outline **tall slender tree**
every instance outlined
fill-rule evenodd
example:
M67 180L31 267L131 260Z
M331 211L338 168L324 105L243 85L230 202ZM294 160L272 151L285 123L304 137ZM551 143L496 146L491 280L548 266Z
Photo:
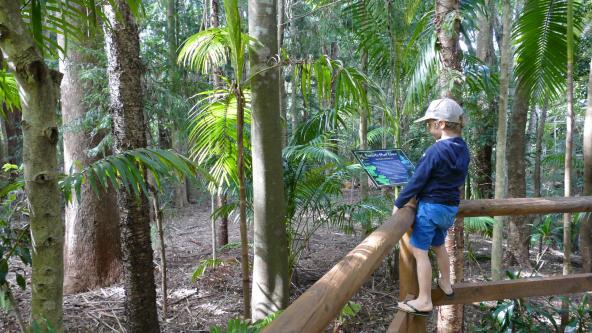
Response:
M277 23L277 0L265 2L253 0L249 0L249 33L260 42L251 49L250 58L251 72L256 74L251 78L252 110L252 121L251 126L252 136L254 232L254 243L252 316L252 320L258 320L286 306L289 295L288 246L285 225L285 207L283 191L283 171L281 153L282 132L277 130L280 126L280 91L279 87L280 71L279 64L274 63L278 52Z
M442 67L439 79L439 85L442 97L452 98L461 103L461 98L459 77L462 76L461 61L461 52L459 44L460 20L460 0L437 0L435 10L435 23L438 43L440 48L440 60ZM455 219L454 225L450 230L445 242L445 247L450 255L451 265L450 275L452 284L461 283L464 277L464 239L463 218ZM457 305L442 306L438 308L438 332L461 332L463 325L463 304Z
M584 182L583 195L592 196L592 61L591 59L588 87L588 96L584 125L583 145L584 165ZM590 235L592 228L592 214L587 214L587 218L582 221L580 228L580 249L582 253L583 261L583 268L586 273L592 271L592 265L591 254L592 248Z
M566 126L564 173L564 196L567 197L571 196L572 188L573 141L574 116L573 105L573 53L574 43L573 0L567 0L567 71L566 75L567 83L566 95L567 103ZM563 261L563 275L570 275L571 267L572 238L571 231L571 223L572 217L571 213L563 213L563 250L564 254ZM561 318L561 327L565 328L568 324L569 318L569 305L567 301L563 299L562 304L563 311Z
M29 203L31 235L33 245L32 256L32 282L31 319L39 323L41 327L46 327L45 321L58 332L63 330L62 304L63 266L63 241L64 227L62 219L59 199L57 153L58 131L55 114L57 106L61 74L48 68L21 15L20 1L0 0L0 48L4 54L19 86L22 109L23 155L25 187Z
M78 198L71 201L65 209L64 280L64 293L74 293L109 285L117 281L121 273L121 256L119 226L119 212L117 207L116 192L112 187L106 190L102 190L99 197L88 185L83 185ZM67 173L73 168L75 172L98 160L101 156L92 156L88 153L103 139L106 133L102 131L92 135L85 120L89 111L84 99L85 93L90 87L90 83L81 84L81 69L88 66L98 66L89 51L100 47L98 39L103 37L89 31L90 26L83 26L82 21L73 21L69 23L88 32L76 44L72 42L67 45L65 38L60 36L59 41L66 53L60 60L60 69L64 75L61 84L61 98L62 122L65 129L63 136L64 148L64 168ZM86 10L77 6L82 13ZM90 16L87 21L92 22Z
M573 0L567 0L567 81L566 97L567 101L566 128L565 150L564 173L564 196L567 197L571 196L572 186L573 134L574 121L573 100L573 46L574 48ZM571 269L571 253L572 249L571 238L571 213L565 213L563 216L563 242L564 250L563 273L565 275L569 274Z
M476 190L481 198L489 199L493 197L492 169L492 158L494 139L489 135L493 130L494 125L493 118L497 106L493 97L484 94L478 102L482 109L487 111L476 117L479 125L474 127L474 135L473 139L476 145L476 149L473 163L471 163L474 171L474 181L476 185ZM492 69L495 64L495 51L493 45L493 31L495 7L495 1L491 0L484 1L484 13L481 13L478 18L479 31L477 35L477 39L476 56L485 64Z
M143 66L140 59L138 29L130 8L125 0L116 0L103 3L103 10L108 23L104 27L106 52L109 66L107 70L110 90L110 111L112 115L112 128L114 140L114 152L119 153L131 149L146 147L147 143L145 129L142 87ZM117 194L120 208L120 219L124 282L124 289L126 297L125 308L128 332L159 332L159 325L156 308L156 297L154 277L153 255L150 236L150 207L146 196L136 196L132 193L122 190Z
M509 87L510 76L509 67L512 60L511 41L511 15L510 0L502 0L502 38L500 68L500 89L498 107L498 125L496 137L495 191L494 198L499 199L506 197L506 150L507 120L506 111L508 107ZM491 272L493 280L498 280L502 278L503 231L503 217L496 217L493 229L493 233L491 263Z
M526 196L526 182L525 175L526 163L525 159L526 141L526 137L525 133L530 96L530 88L523 80L519 80L517 85L509 124L508 135L507 152L506 157L508 165L508 197L512 197L517 198ZM526 269L531 267L529 259L530 228L526 222L526 218L522 216L513 216L508 219L510 224L508 242L510 252L518 263Z

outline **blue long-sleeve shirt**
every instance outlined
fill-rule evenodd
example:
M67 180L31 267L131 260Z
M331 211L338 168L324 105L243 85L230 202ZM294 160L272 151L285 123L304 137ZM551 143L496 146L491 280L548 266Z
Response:
M396 200L394 205L401 209L411 198L417 196L418 201L451 205L458 205L460 201L460 192L459 187L463 185L467 174L470 157L468 148L464 140L460 137L455 137L437 141L437 142L428 148L418 163L415 172Z

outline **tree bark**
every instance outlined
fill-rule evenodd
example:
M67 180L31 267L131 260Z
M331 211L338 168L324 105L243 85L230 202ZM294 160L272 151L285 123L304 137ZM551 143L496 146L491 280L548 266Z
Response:
M87 184L81 187L80 201L73 199L65 208L65 222L66 226L64 250L64 293L75 293L110 285L118 281L121 274L121 252L120 245L119 212L117 208L116 191L112 188L101 191L99 197ZM77 171L98 160L102 156L90 157L88 151L96 146L104 137L106 133L98 133L94 137L82 122L88 112L88 108L84 101L84 94L90 87L80 82L80 69L85 66L96 65L95 61L84 53L85 48L97 48L96 40L89 38L80 41L80 45L70 45L66 48L64 39L60 36L59 41L67 53L60 61L60 69L64 75L61 84L62 123L66 129L63 134L64 152L64 170L67 174L72 168Z
M496 111L495 98L487 99L484 93L478 103L485 112L477 118L479 126L475 126L473 140L476 146L475 161L471 163L474 171L474 180L479 198L490 199L494 195L492 174L493 170L492 161L494 140L489 134L493 132L494 122L493 117ZM491 0L486 0L484 4L488 14L479 16L479 32L477 36L477 43L476 54L478 58L491 68L495 65L495 51L493 45L493 19L495 11L495 2Z
M543 106L540 111L540 113L537 118L536 141L535 145L534 168L533 178L534 186L534 197L542 197L541 184L542 186L541 177L541 159L543 151L542 148L543 138L548 106L548 102L546 100Z
M245 318L251 318L251 296L250 281L249 277L250 273L249 262L248 231L246 217L246 199L244 155L244 107L245 103L242 88L236 83L234 89L237 102L237 161L239 193L239 216L240 232L241 254L242 285L243 291L243 314Z
M494 198L499 199L506 197L507 173L506 165L507 135L507 113L509 96L510 64L512 60L511 37L511 31L512 29L510 0L503 0L502 5L502 37L500 67L500 90L498 108L498 126L496 136L495 191ZM502 269L504 217L497 216L493 228L491 263L491 272L493 280L500 280L502 277Z
M19 87L22 108L23 156L25 189L29 203L32 246L32 277L31 320L38 323L43 331L47 330L46 321L58 332L63 331L62 291L63 285L63 244L64 226L61 217L60 192L58 186L58 174L57 153L58 131L55 114L57 106L61 74L49 69L21 17L20 2L11 0L0 0L0 49L6 55L10 68L13 72Z
M289 289L288 246L285 225L285 205L284 201L282 156L281 147L277 142L282 142L281 131L276 130L280 127L280 112L279 69L271 67L251 80L252 103L252 123L251 128L252 136L254 232L253 292L252 305L252 319L257 320L285 307L288 301ZM249 33L262 44L250 52L250 62L251 68L268 65L278 51L276 0L265 2L249 0Z
M584 123L583 144L584 166L584 182L583 195L588 196L592 195L592 61L591 59L588 87L588 99ZM583 268L586 273L592 271L591 248L592 241L590 237L592 229L592 214L588 214L586 219L583 220L580 227L580 249L582 253L583 261Z
M526 165L525 160L526 138L525 134L527 117L529 105L529 89L519 80L516 90L512 111L510 118L510 124L508 134L507 157L508 169L508 197L513 198L526 197L526 186L525 173ZM525 269L531 268L529 256L530 226L525 221L526 217L518 216L513 216L509 218L510 225L508 238L509 250L511 254L518 264Z
M110 89L110 110L113 120L114 153L120 153L126 150L147 147L144 123L142 85L143 67L139 55L139 37L136 23L125 0L114 0L115 8L108 1L102 6L109 24L105 26L105 45L108 63L107 71ZM120 209L120 219L124 281L124 288L126 299L127 332L159 332L159 325L156 308L156 297L154 275L153 253L150 236L150 206L146 195L136 196L121 189L118 194L118 201Z
M226 245L229 241L228 228L228 216L225 214L223 214L220 219L217 230L217 243L219 247ZM217 196L217 205L219 208L225 206L227 203L227 197L226 193L218 193Z
M5 127L7 142L6 158L7 162L12 164L19 165L21 164L23 159L22 155L23 139L23 135L21 126L22 116L22 111L18 109L14 109L10 112L6 112L6 107L5 112L6 116L5 121Z
M570 197L572 193L572 175L573 153L573 135L574 121L573 98L573 57L574 38L573 23L573 0L567 0L567 84L566 95L567 103L566 126L565 152L564 169L564 197ZM572 250L571 231L571 223L572 217L571 213L564 213L563 216L563 275L569 275L571 271L571 254ZM569 305L566 300L562 300L562 309L567 311L562 312L561 321L561 327L564 328L568 325L569 319Z
M177 86L178 82L177 78L176 53L177 46L176 41L176 36L177 32L176 27L176 0L167 0L167 35L168 57L168 74L171 94L177 94ZM187 182L186 177L183 177L182 181L175 185L174 192L174 201L175 207L180 208L187 206L189 203L188 199ZM184 154L186 150L184 143L183 132L179 130L175 120L173 122L173 126L172 145L174 150L180 154ZM169 104L169 116L174 119L178 116L173 113L176 111L173 107L172 98Z
M367 136L368 128L368 123L369 109L367 108L360 109L359 128L358 134L360 143L359 149L364 150L368 149L368 140ZM360 198L361 200L365 199L368 195L368 177L365 172L361 172L360 177ZM368 54L364 51L362 54L362 70L365 74L368 69Z
M460 19L460 0L436 0L435 15L435 23L440 51L440 60L443 66L439 79L439 84L442 97L450 97L461 103L460 82L454 78L462 74L461 61L461 51L459 45ZM464 236L463 219L458 217L449 232L445 244L446 248L450 255L451 265L451 280L453 284L463 281L464 275L463 269L464 263ZM463 305L449 305L438 308L438 317L437 328L438 332L463 332L464 310ZM454 15L454 21L450 28L446 27L445 21L450 15Z

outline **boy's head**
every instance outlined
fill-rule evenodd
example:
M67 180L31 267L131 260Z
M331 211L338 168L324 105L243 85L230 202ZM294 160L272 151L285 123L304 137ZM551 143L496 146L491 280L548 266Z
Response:
M449 98L442 98L431 102L423 117L415 121L416 122L426 121L427 126L430 133L436 139L440 139L444 132L447 136L460 136L463 125L463 109L453 100Z

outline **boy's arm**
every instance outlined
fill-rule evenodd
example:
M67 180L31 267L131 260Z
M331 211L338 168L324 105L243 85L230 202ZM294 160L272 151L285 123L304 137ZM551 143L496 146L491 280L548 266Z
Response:
M427 182L429 178L432 169L434 165L434 160L432 156L432 151L428 150L423 158L418 165L413 175L396 200L394 204L396 208L402 208L409 200L417 195L423 188ZM392 213L396 212L394 209Z

